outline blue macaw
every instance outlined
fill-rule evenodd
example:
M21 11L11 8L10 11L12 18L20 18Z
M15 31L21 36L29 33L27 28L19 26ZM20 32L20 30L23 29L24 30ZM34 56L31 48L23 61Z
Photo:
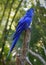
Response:
M20 19L16 28L16 30L14 34L13 39L12 46L11 44L10 50L8 54L9 57L9 55L12 51L16 44L21 34L24 30L27 30L32 22L32 19L34 15L34 8L29 8L31 9L27 10L26 14Z

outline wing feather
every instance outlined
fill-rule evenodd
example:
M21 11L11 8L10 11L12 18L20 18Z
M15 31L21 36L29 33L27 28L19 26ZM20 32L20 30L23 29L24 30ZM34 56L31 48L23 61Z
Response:
M16 31L14 34L13 39L16 39L14 38L18 35L17 34L21 33L21 32L29 27L29 22L30 20L27 16L23 21L23 22L20 21L17 26Z

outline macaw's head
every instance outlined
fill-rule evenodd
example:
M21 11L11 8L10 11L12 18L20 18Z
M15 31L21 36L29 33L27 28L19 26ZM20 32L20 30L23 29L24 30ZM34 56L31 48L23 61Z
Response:
M26 15L32 17L34 14L34 8L29 8L31 9L27 10Z

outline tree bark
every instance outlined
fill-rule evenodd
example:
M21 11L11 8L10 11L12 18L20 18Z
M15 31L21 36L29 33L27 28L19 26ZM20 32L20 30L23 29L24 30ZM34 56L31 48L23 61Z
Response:
M27 29L25 32L24 39L23 39L22 52L20 57L17 57L16 61L16 64L17 65L25 65L26 63L26 58L28 53L29 45L30 38L31 32L30 34L30 29ZM21 63L19 64L17 64L17 63ZM18 59L19 59L19 60L18 61Z

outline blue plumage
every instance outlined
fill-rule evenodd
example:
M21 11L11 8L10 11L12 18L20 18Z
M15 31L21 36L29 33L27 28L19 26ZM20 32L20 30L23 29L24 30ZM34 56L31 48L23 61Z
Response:
M31 7L21 19L20 19L16 29L16 32L14 33L13 40L12 44L10 48L10 53L12 51L16 44L21 34L24 30L27 30L32 22L32 20L34 13L34 9L32 8Z

